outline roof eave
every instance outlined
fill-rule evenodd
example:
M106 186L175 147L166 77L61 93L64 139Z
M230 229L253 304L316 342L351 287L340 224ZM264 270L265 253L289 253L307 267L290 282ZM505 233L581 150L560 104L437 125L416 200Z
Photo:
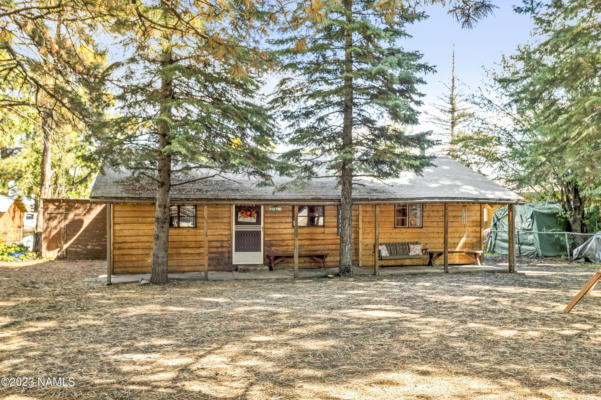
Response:
M276 199L258 198L222 198L224 199L183 197L181 198L171 198L171 202L176 202L182 204L257 204L295 204L311 202L312 205L320 205L339 204L341 200L334 198L330 199L305 197L305 198ZM353 199L353 204L383 204L406 203L464 203L487 204L523 204L527 202L523 199L483 198L441 197L435 198L384 198L380 199L360 198ZM90 197L91 203L110 203L151 204L155 202L155 198L145 197Z

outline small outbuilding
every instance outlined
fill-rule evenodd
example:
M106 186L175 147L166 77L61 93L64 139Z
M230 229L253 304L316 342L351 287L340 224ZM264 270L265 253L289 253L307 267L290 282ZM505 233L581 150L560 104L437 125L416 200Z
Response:
M242 265L291 266L296 246L300 268L337 267L339 259L339 217L340 191L334 178L315 179L301 186L291 186L277 191L245 176L210 176L197 173L173 176L170 201L169 272L217 270L233 270ZM382 265L433 265L439 259L445 265L479 262L482 251L484 226L483 211L487 205L502 204L512 206L523 201L521 197L448 157L438 157L421 175L406 173L395 179L382 180L357 178L353 190L353 259L356 266L377 269ZM107 244L109 269L112 274L143 273L150 272L154 229L154 182L140 178L135 178L125 169L111 169L99 174L92 189L90 201L107 204ZM284 184L284 179L277 178L276 185ZM510 256L510 271L514 265Z
M12 196L0 196L0 242L9 243L19 243L22 239L22 235L24 219L26 208L20 197Z
M105 204L92 203L88 200L78 199L44 199L43 208L42 255L46 257L66 259L105 259L107 254L106 209Z

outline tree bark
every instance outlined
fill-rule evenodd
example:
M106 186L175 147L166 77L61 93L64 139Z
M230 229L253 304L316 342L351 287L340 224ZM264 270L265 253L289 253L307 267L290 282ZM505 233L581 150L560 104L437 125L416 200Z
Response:
M353 125L353 81L352 77L353 65L353 61L351 49L353 44L350 26L352 22L352 0L345 0L344 5L346 12L345 43L344 80L344 93L342 145L341 186L341 206L340 249L340 259L339 272L341 276L351 276L353 272L352 269L352 208L353 150L353 139L352 135Z
M586 229L584 224L586 199L584 199L581 193L580 188L578 183L574 181L563 182L562 189L562 207L567 217L569 225L569 232L585 233ZM586 239L584 236L574 235L574 241L576 246L583 244Z
M163 284L168 282L168 260L169 238L169 200L171 177L171 156L165 149L170 143L169 125L165 119L169 119L171 112L171 107L170 103L173 97L173 83L166 73L162 75L161 82L160 97L162 102L160 110L160 114L162 118L158 121L157 126L159 139L158 148L158 155L157 192L155 202L155 231L153 241L152 267L150 282L156 284ZM163 69L167 68L173 61L170 48L164 48L161 62Z
M44 227L43 211L44 207L44 199L50 197L51 193L51 184L50 186L52 171L51 163L52 157L51 144L51 140L54 128L52 110L44 108L40 110L42 133L42 151L40 167L40 186L36 210L37 214L36 225L34 237L33 251L43 256L42 234Z
M450 114L451 112L450 119L450 137L451 143L455 137L456 133L457 117L456 89L455 63L455 51L453 46L452 59L452 74L451 78L450 99Z

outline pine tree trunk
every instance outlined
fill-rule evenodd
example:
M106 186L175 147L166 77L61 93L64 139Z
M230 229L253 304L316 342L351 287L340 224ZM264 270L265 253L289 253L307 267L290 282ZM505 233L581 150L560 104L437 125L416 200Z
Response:
M563 192L562 201L562 207L567 217L569 224L569 229L571 232L584 233L585 231L584 219L585 211L585 201L582 197L578 183L573 181L563 183L562 192ZM575 235L574 240L574 244L577 246L584 243L586 239L584 236Z
M455 65L455 51L453 47L452 58L452 74L451 78L450 101L450 140L452 144L454 138L456 134L457 116L456 93L455 94L456 88Z
M159 136L158 153L158 172L157 177L158 181L155 205L155 230L153 243L152 266L151 277L150 281L155 284L162 284L168 282L168 260L169 238L169 200L171 177L171 156L165 152L165 148L170 145L169 130L168 122L160 120L157 127ZM160 96L163 103L161 106L161 116L169 118L171 105L170 105L173 95L173 83L171 79L163 74L161 83ZM166 49L163 54L162 67L165 68L173 63L170 49Z
M162 150L168 145L167 135L163 132L160 136L158 170L158 183L155 207L155 229L153 247L152 261L151 282L157 284L168 283L168 259L169 237L169 200L171 173L171 161L170 156L165 154Z
M353 61L351 52L352 44L352 31L348 28L352 22L352 0L344 0L344 6L346 11L345 52L344 71L345 75L344 90L343 133L343 144L342 151L343 159L341 169L341 198L340 259L339 272L341 276L352 276L352 187L353 169L352 165L353 149L353 139L352 135L353 125L353 93L352 66Z
M51 149L51 138L54 129L52 111L44 108L40 113L43 138L42 139L42 151L40 167L40 186L36 212L37 212L36 226L34 234L34 238L33 251L44 257L43 251L42 234L44 227L43 213L44 205L44 199L50 197L50 186L52 170L51 167L52 154Z

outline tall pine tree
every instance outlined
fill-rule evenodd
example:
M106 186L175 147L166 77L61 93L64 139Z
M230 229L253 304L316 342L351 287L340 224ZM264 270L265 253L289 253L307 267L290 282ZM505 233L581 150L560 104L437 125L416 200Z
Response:
M352 275L352 196L353 178L365 176L381 178L393 177L405 170L421 171L431 160L425 154L425 149L431 145L426 133L408 135L404 133L404 127L417 124L421 93L416 88L422 81L421 75L433 69L422 61L420 53L403 50L399 42L408 36L404 28L405 24L420 20L424 15L404 10L396 11L379 7L380 2L369 0L344 0L322 3L312 12L301 9L292 23L294 29L283 38L274 42L282 49L278 52L285 61L283 67L290 76L282 80L273 103L281 112L283 118L288 124L288 141L294 148L284 154L284 160L304 166L301 171L305 177L335 176L339 179L341 190L340 275Z
M557 188L557 198L562 204L573 232L582 232L585 228L585 208L593 193L598 192L601 139L601 31L598 26L601 15L601 0L562 0L560 1L538 2L527 1L517 11L532 14L535 24L532 43L519 47L515 54L503 60L504 70L496 79L523 120L527 120L530 140L522 161L524 181L552 182Z
M151 2L109 3L96 14L111 16L104 25L120 39L112 48L122 48L127 57L114 66L110 78L115 94L115 117L95 127L94 131L107 164L123 166L154 185L156 189L155 204L155 223L151 283L165 283L168 279L169 202L173 175L179 175L178 185L186 182L186 173L195 170L205 171L207 177L229 172L248 173L268 179L271 162L269 152L273 145L273 128L270 116L256 98L260 83L259 74L267 64L267 54L253 46L257 20L263 15L252 1L227 1L211 3L179 0Z
M448 143L452 145L453 141L458 138L461 134L465 133L464 129L469 122L473 115L459 87L461 81L457 78L455 64L455 50L453 46L451 64L451 75L449 84L445 86L448 92L439 99L439 104L436 105L436 111L433 116L432 121L437 127L440 132L436 132L443 142Z

